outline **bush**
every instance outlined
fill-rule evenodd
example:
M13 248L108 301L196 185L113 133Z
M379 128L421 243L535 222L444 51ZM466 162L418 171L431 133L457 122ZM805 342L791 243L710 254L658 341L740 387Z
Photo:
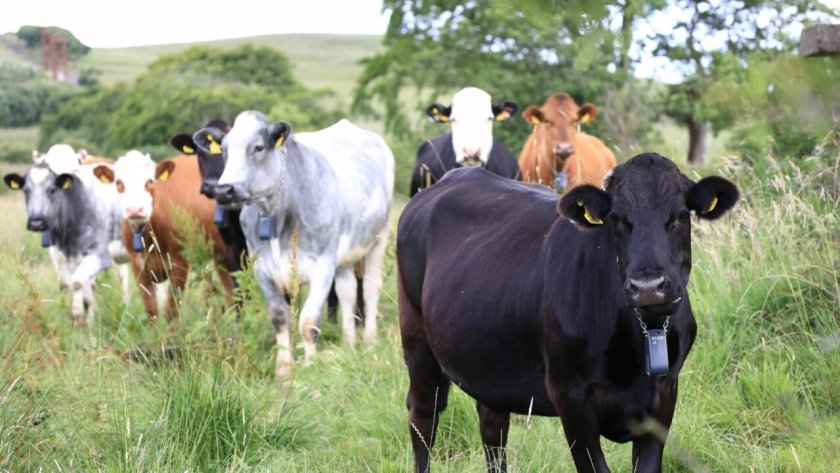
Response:
M70 31L56 26L47 27L35 26L27 26L20 27L17 33L18 38L25 42L28 47L34 49L40 47L41 37L42 32L45 28L51 30L67 41L68 45L68 56L71 58L78 58L88 53L90 48L77 39Z

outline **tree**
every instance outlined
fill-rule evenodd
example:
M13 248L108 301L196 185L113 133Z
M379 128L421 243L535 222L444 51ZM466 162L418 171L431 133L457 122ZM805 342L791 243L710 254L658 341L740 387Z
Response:
M668 18L676 19L673 28L659 26L656 30L652 22L648 27L653 33L647 36L648 45L654 55L668 59L683 75L684 81L668 87L663 97L664 112L686 126L689 132L688 162L701 163L705 161L709 131L717 132L732 125L736 115L734 107L714 107L710 92L712 85L725 81L739 81L744 77L750 60L760 53L768 57L793 48L793 41L788 32L789 25L803 21L810 13L826 11L819 1L811 0L796 0L790 1L768 0L729 1L715 0L670 0L660 16L654 19L661 25Z
M480 0L470 2L394 0L385 0L384 7L393 10L384 40L386 51L363 60L364 70L357 84L353 105L355 111L383 118L387 130L401 138L428 136L419 123L426 123L424 109L431 101L448 100L452 93L467 85L479 87L489 92L494 99L514 99L522 108L531 104L540 104L553 92L567 91L579 101L595 101L607 87L616 85L617 76L609 71L614 58L614 34L604 25L608 14L606 2L555 2ZM522 120L517 119L497 129L499 138L512 149L519 149L531 127Z
M44 29L49 29L56 33L68 41L68 53L71 58L78 58L88 53L90 48L79 40L69 31L63 28L52 26L47 28L38 26L21 26L17 33L18 38L25 42L27 46L32 49L36 49L40 47L41 38L41 34Z

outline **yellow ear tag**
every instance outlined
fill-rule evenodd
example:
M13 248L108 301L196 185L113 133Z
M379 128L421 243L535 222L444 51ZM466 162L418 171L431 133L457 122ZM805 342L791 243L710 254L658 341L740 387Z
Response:
M590 114L587 113L580 117L579 122L582 124L586 124L590 122L591 121L591 117Z
M577 201L577 205L584 208L584 218L591 224L598 225L605 223L599 218L592 216L587 208L582 201Z
M503 110L503 111L499 113L496 117L496 121L505 121L510 115L507 110Z
M217 155L222 154L221 146L216 142L215 141L211 141L209 148L210 154L213 155Z
M529 120L531 124L535 125L535 126L540 124L541 123L540 119L535 116L532 115Z
M20 185L17 181L11 180L9 186L10 184L11 189L15 190L19 190L20 189Z
M110 182L106 175L105 176L104 174L99 177L100 181L105 184L110 184Z
M278 149L281 147L284 141L284 136L281 135L276 141L275 144L275 148Z
M439 113L436 113L436 116L439 121L444 122L449 122L450 120L451 119L447 116L443 115Z
M168 170L164 170L158 177L157 180L162 181L164 181L168 179L169 175L170 175Z
M706 211L703 213L708 213L714 210L718 202L718 200L717 196L714 196L713 199L710 204Z
M71 187L72 183L72 179L67 179L62 185L62 189L64 190L68 190Z
M182 150L185 154L194 154L195 152L195 150L191 147L187 145L183 145Z

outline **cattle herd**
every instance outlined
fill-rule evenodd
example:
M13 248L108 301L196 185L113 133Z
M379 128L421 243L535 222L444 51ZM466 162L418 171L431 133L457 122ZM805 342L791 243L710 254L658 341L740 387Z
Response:
M740 197L736 185L716 175L693 182L671 160L654 153L640 154L617 166L614 154L600 140L579 130L599 113L593 104L578 106L568 93L552 94L541 107L529 106L520 115L534 127L518 159L492 136L493 123L514 116L518 105L507 100L494 105L488 93L470 86L455 94L450 105L433 104L426 110L432 121L451 124L451 132L420 144L411 183L411 199L400 216L396 238L399 327L409 382L407 404L416 471L427 472L437 423L453 382L476 400L488 471L507 471L505 452L511 413L560 417L577 471L609 471L599 444L601 435L616 442L632 442L633 471L660 471L666 434L676 405L678 374L694 341L696 327L686 289L691 268L691 215L713 221L729 210ZM251 261L277 336L276 377L286 379L292 372L290 293L299 282L309 287L297 321L307 361L314 355L323 305L340 308L343 340L355 346L357 320L363 319L363 341L373 343L376 339L379 297L394 189L394 156L382 137L344 120L317 132L294 133L289 122L271 123L258 111L243 111L232 124L214 119L193 133L174 135L170 142L181 155L155 163L148 155L135 149L113 161L59 143L35 158L25 175L7 174L5 184L26 194L27 229L41 233L62 285L72 292L71 315L78 325L94 322L94 282L99 272L116 265L127 303L130 263L150 321L163 309L168 318L178 315L177 295L185 285L190 267L178 237L179 213L193 218L209 237L228 306L234 309L235 275Z

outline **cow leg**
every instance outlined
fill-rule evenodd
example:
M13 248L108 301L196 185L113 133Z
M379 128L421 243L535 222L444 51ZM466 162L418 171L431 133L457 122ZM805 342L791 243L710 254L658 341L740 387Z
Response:
M660 390L660 407L649 420L654 422L644 434L638 438L633 440L632 459L634 472L643 473L657 473L661 471L661 466L664 446L674 413L677 395L677 380L670 384L665 384Z
M340 303L342 316L342 329L344 341L353 348L356 344L355 323L354 309L356 304L357 286L357 280L351 268L345 267L338 267L336 270L334 287Z
M380 233L376 243L369 253L364 257L364 309L366 312L365 317L364 340L367 344L371 344L375 343L377 334L378 310L378 304L382 282L382 267L388 239L387 228Z
M226 267L220 264L219 263L216 267L218 276L224 288L227 307L234 307L237 313L237 322L239 319L239 308L237 304L235 307L234 295L234 290L236 283L234 279Z
M166 317L169 322L178 315L178 309L177 304L182 294L185 287L189 271L189 263L180 257L176 258L170 255L173 261L169 276L170 287L167 302Z
M339 301L336 290L334 281L330 289L327 300L327 312L328 320L334 323L337 321L337 312Z
M59 278L59 289L63 290L71 287L72 283L72 275L67 266L67 260L63 253L55 246L49 246L48 252L53 263L54 268Z
M400 287L399 292L400 328L404 357L409 376L410 383L406 399L406 405L409 412L409 428L415 460L415 473L425 473L429 471L430 455L435 439L435 433L440 413L446 408L451 381L446 377L428 345L419 312L407 298Z
M505 473L507 470L506 459L506 443L508 439L508 433L510 421L510 413L495 411L478 401L477 407L480 425L480 432L482 439L485 456L489 473Z
M609 469L600 445L600 436L593 422L596 413L589 412L584 403L566 403L561 410L558 406L565 434L577 471L582 472L609 473Z
M277 352L275 366L275 376L277 380L283 380L291 377L293 362L291 347L290 320L290 306L286 294L282 293L271 276L271 270L263 267L262 260L258 259L254 269L261 289L268 303L268 310L275 332Z
M117 264L117 273L121 288L121 300L124 306L129 304L130 298L130 279L129 272L130 272L128 264Z
M143 256L140 254L135 254L131 261L131 264L143 302L145 311L151 321L156 320L158 313L158 306L156 298L156 285L152 280L152 276L150 270L142 264Z
M354 271L357 281L357 291L355 312L357 325L362 325L365 320L364 284L364 275L365 271L364 260L359 260L354 266Z
M318 259L309 284L309 293L302 307L299 320L299 331L303 339L305 358L305 362L311 362L317 350L316 344L318 331L319 319L323 305L328 295L331 283L336 275L336 269L334 265ZM341 301L341 291L337 286L337 292Z
M73 293L73 298L71 308L72 315L75 323L91 325L93 323L94 311L94 302L92 283L98 272L102 270L104 265L98 255L88 255L82 259L81 263L74 270L71 277L71 285Z

